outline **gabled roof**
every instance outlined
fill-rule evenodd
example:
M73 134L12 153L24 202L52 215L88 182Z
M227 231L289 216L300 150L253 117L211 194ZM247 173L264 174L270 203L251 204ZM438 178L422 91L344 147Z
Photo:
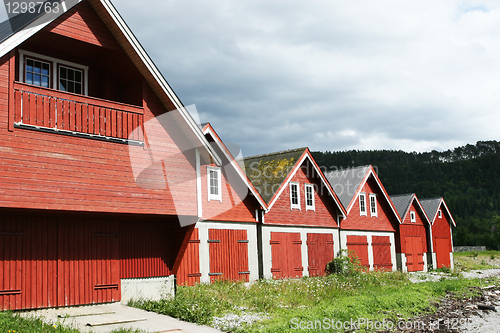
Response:
M247 157L243 159L246 173L248 178L259 192L270 209L298 170L307 158L319 176L339 209L345 217L346 213L339 199L331 187L318 165L317 165L308 148L299 148L290 150L273 153Z
M174 92L146 52L115 8L109 0L66 0L61 2L60 9L56 14L53 10L28 20L29 19L23 18L27 21L19 24L15 30L9 33L8 28L4 25L5 35L0 45L0 58L28 39L46 26L82 1L88 1L129 57L133 63L158 97L166 107L171 103L179 111L173 118L176 123L194 147L202 147L205 149L200 152L205 160L213 159L218 165L222 162L205 138L201 130Z
M399 216L394 206L381 182L371 164L366 166L363 166L338 170L325 172L325 176L328 180L331 186L340 199L348 215L349 214L359 193L369 178L373 177L397 220L401 223Z
M267 203L263 199L259 193L252 184L247 177L245 173L237 162L232 154L220 138L213 128L210 123L204 123L200 125L203 128L203 132L206 136L208 134L212 137L219 148L224 154L227 159L246 185L250 191L259 203L263 208L263 209L267 210Z
M423 206L414 193L409 193L411 194L391 195L390 198L400 217L400 223L403 223L414 201L416 201L426 221L430 224L430 221L423 207Z
M456 224L443 198L441 197L437 197L439 198L435 198L421 199L420 201L422 206L430 220L432 224L433 224L437 216L437 214L438 210L442 203L445 208L450 219L456 228Z

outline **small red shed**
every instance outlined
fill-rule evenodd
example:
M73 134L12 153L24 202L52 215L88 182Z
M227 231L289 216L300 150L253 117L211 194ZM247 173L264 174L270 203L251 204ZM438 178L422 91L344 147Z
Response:
M443 198L439 197L440 198L422 199L421 202L422 206L430 220L432 232L432 243L434 252L433 256L434 268L449 267L453 269L454 265L453 258L453 250L452 227L456 227L456 224Z
M400 217L400 223L397 231L396 246L398 268L404 272L421 271L427 271L428 267L428 263L432 264L432 259L431 224L420 202L415 194L405 194L401 195L392 195L390 197Z
M267 210L262 217L259 225L260 243L261 250L259 259L262 263L263 271L260 275L264 278L282 278L323 275L327 264L340 249L338 241L338 219L345 216L343 207L312 156L308 147L280 152L244 158L245 169L248 177L267 204Z
M347 218L340 220L340 248L355 251L362 265L372 270L396 270L396 240L395 236L399 221L399 217L377 174L371 165L326 172L325 175L334 191L338 196L347 213Z

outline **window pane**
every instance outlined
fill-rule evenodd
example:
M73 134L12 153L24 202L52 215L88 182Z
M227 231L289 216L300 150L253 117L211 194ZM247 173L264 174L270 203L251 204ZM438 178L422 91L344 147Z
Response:
M42 76L42 82L41 86L44 87L49 87L49 83L48 76Z
M33 84L33 74L31 72L27 72L26 75L26 83L29 84Z
M74 82L69 81L67 84L67 91L70 92L74 92Z
M49 74L50 68L49 64L44 63L42 66L42 74L48 76Z
M26 62L26 71L32 72L33 70L33 60L29 59L27 59Z
M62 67L60 67L60 78L62 79L66 79L67 77L67 72L66 68Z
M75 81L76 81L81 83L82 81L82 75L81 71L75 71Z
M34 80L33 84L36 85L40 86L41 84L41 76L38 74L34 74Z
M68 80L73 80L74 82L74 70L70 69L67 70L68 74Z
M74 92L78 94L82 94L82 85L80 83L76 83L75 86L75 90Z
M40 74L41 72L41 63L37 61L35 61L34 64L34 72Z
M67 82L64 80L60 80L59 89L59 90L66 91L67 91L66 86L67 86Z

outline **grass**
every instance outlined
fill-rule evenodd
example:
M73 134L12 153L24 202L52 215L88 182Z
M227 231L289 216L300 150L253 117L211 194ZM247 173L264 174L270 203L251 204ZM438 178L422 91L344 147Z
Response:
M40 319L35 317L29 318L25 318L14 312L10 311L0 312L0 332L5 333L24 333L28 332L33 333L37 332L40 333L79 333L80 331L76 329L60 323L51 323L53 324L46 323ZM128 329L121 329L119 330L114 330L113 333L139 333L142 332Z
M483 269L498 268L500 263L500 251L466 251L464 252L455 252L454 255L455 269L463 271L476 270Z
M431 304L450 292L462 295L468 294L469 287L482 285L485 281L458 278L415 284L410 282L407 275L398 272L390 273L371 272L348 275L331 275L327 277L317 277L285 280L259 281L247 286L241 283L219 282L211 285L203 284L192 287L179 287L176 298L172 300L150 301L138 301L130 304L144 309L172 316L187 321L214 326L214 317L221 317L227 314L260 314L267 319L231 330L231 332L295 332L296 323L322 321L325 317L331 322L356 320L363 318L374 321L390 320L396 323L402 318L411 318L423 313L432 312L434 308ZM300 332L314 332L318 329L305 329Z

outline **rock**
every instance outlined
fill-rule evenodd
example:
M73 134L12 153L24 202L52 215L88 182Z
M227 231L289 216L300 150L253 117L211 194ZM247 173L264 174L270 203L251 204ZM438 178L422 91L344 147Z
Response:
M482 304L477 304L478 309L483 310L494 311L496 312L495 306Z

